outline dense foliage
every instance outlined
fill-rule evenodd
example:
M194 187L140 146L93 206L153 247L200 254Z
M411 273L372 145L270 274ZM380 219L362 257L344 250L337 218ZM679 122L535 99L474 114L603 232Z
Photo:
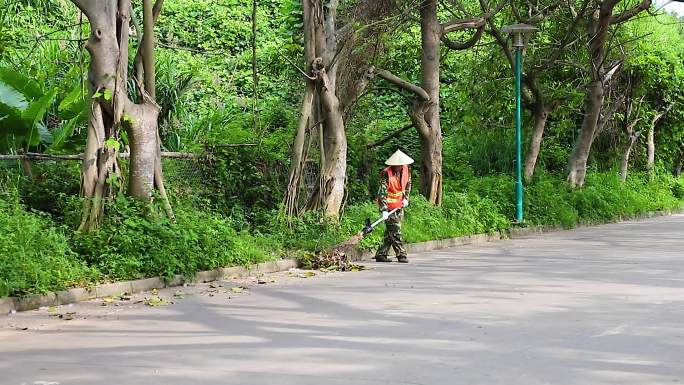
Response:
M297 124L303 86L300 73L289 61L302 66L301 11L298 0L260 0L257 18L257 59L259 74L256 102L251 67L251 1L166 0L157 27L157 100L162 109L159 124L164 150L201 153L201 159L168 161L163 164L177 220L171 223L158 206L143 204L120 195L106 204L107 214L99 231L75 233L81 210L79 168L75 162L61 161L30 162L31 176L20 162L0 161L0 296L28 294L111 280L193 273L199 270L293 256L335 245L361 229L365 218L378 215L373 199L383 160L398 147L417 158L421 145L413 129L390 135L409 122L407 95L374 81L351 110L346 120L349 144L346 206L339 223L328 223L312 211L287 221L280 210L288 175L293 134ZM611 50L610 59L622 62L610 85L605 111L616 110L597 136L585 188L573 191L565 182L566 163L582 120L583 88L588 76L578 64L587 60L582 44L570 47L562 61L537 73L543 94L560 102L550 114L534 179L525 186L527 224L564 226L611 221L649 211L678 209L684 200L684 180L671 175L684 158L684 116L680 105L684 98L684 39L676 17L663 14L639 18L616 28L613 38L623 48ZM513 92L510 66L491 36L486 35L473 49L458 52L444 51L441 76L442 122L444 137L444 197L442 207L433 207L414 190L404 229L406 241L414 242L510 229L513 211ZM90 28L70 1L0 0L0 153L35 152L70 155L84 151L88 97L84 81L89 58L82 43ZM414 82L420 79L420 29L411 19L375 36L383 54L367 60ZM526 67L542 66L565 31L563 19L550 19L532 39L525 58ZM616 174L627 138L623 129L636 115L627 116L626 92L639 110L634 130L642 133L629 162L631 171L624 184ZM668 112L655 128L655 169L648 169L645 138L654 116L668 108ZM378 231L363 241L363 247L374 247L382 236ZM525 137L529 140L532 115L525 111ZM510 13L501 13L497 23L512 19ZM307 188L317 182L306 173ZM260 116L254 120L253 106L255 102Z

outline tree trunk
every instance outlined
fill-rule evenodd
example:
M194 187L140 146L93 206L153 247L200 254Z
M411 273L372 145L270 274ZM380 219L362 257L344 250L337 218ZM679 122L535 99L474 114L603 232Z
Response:
M655 165L655 130L661 121L668 113L670 111L674 104L670 104L667 108L657 113L653 118L650 123L649 130L647 134L647 165L646 163L647 170L652 171Z
M609 27L612 17L612 11L615 4L612 0L605 0L592 16L588 28L590 66L592 79L586 89L584 118L579 135L576 140L569 162L569 168L568 181L571 187L583 187L585 179L588 158L590 153L604 101L604 91L603 87L604 75L605 44L607 40Z
M289 179L287 188L285 192L284 202L285 212L286 216L291 217L298 214L299 208L299 199L300 185L306 157L306 150L305 146L306 138L309 133L310 126L314 124L313 120L313 107L315 92L315 82L307 77L304 82L306 82L305 91L301 108L298 126L293 145ZM315 59L315 28L313 21L311 2L306 0L302 0L303 15L304 55L307 75L311 75L312 66Z
M589 67L591 75L591 80L587 87L585 102L585 111L581 130L569 159L568 181L571 187L582 187L585 181L587 162L595 136L604 100L604 94L603 83L609 81L614 71L605 72L606 45L610 24L619 24L627 21L650 7L652 0L645 0L633 7L614 15L613 10L620 1L616 0L604 0L599 3L599 8L595 10L587 24L588 39Z
M443 160L442 155L442 138L440 134L436 136L421 136L421 190L426 192L428 201L436 205L441 205L442 201L442 164Z
M684 149L681 149L679 155L677 163L674 169L674 173L673 173L675 177L680 177L682 170L684 167Z
M585 113L580 132L572 152L569 163L569 172L568 181L572 187L583 187L586 174L587 163L594 137L599 117L604 101L604 95L602 83L599 79L591 82L587 88L587 93L585 103Z
M529 144L528 151L525 161L524 168L524 177L527 182L531 181L536 167L537 160L539 155L545 127L550 111L549 107L542 102L538 102L533 108L534 130Z
M22 170L24 174L29 180L33 180L33 174L30 160L26 158L22 158L20 162L21 164Z
M337 218L343 206L345 194L347 155L347 143L341 111L338 110L336 114L326 111L326 121L324 125L324 139L325 161L324 167L321 174L319 197L324 216L330 218ZM333 104L331 108L339 107Z
M258 83L257 50L256 40L257 32L257 13L258 5L257 0L252 0L252 12L251 16L252 32L251 40L252 52L252 69L253 91L252 100L253 126L253 130L256 134L259 130L259 122L258 99Z
M130 16L131 6L129 0L71 0L89 20L91 33L86 48L92 57L88 75L89 90L93 96L91 104L87 138L82 169L82 195L86 198L80 230L92 230L99 224L103 213L103 201L110 195L109 176L118 173L117 154L118 130L122 126L127 128L131 147L131 166L129 172L129 195L150 200L155 184L160 191L169 217L174 218L163 184L157 122L159 109L154 100L155 79L154 66L154 43L153 24L162 4L160 0L152 7L151 0L144 0L143 6L144 24L144 33L138 56L142 58L142 65L136 66L143 74L138 73L144 81L144 90L141 83L140 96L141 104L135 104L129 100L127 87Z
M421 61L421 86L429 94L430 102L424 115L424 119L427 125L425 130L418 130L421 142L421 168L420 191L432 204L441 205L442 197L442 135L440 123L440 40L442 31L437 16L437 0L424 0L421 7L421 46L422 50Z
M313 39L315 46L315 58L312 68L316 86L316 97L314 97L314 108L316 119L321 121L320 131L322 143L320 147L321 153L321 163L318 187L314 191L307 203L307 209L320 209L326 218L337 220L342 209L345 196L347 157L347 143L343 108L337 85L338 67L341 60L337 55L342 55L338 51L338 30L336 24L337 8L339 4L338 0L328 0L323 3L316 1L310 3L311 11L310 17L313 25Z
M126 114L132 117L133 122L129 124L127 129L130 148L129 179L128 192L130 196L146 200L151 200L155 179L155 168L157 160L159 146L157 140L157 119L159 112L158 107L150 103L142 104L135 104L131 103L126 109Z
M305 143L309 128L312 123L312 108L315 89L313 82L307 80L307 84L300 112L299 122L293 145L289 182L285 193L284 202L286 216L291 217L297 215L299 209L298 204L301 179L306 159L306 152Z
M346 178L346 170L347 144L343 113L338 97L332 90L325 68L320 67L321 63L319 60L316 71L318 75L318 93L323 122L322 123L323 144L322 149L323 155L319 185L307 206L311 209L321 209L326 218L338 218L344 202Z
M654 141L655 124L650 124L647 134L647 157L646 168L649 172L654 169L655 161L655 139Z
M628 171L630 156L634 145L638 139L639 136L638 133L632 133L629 137L628 141L623 152L620 168L620 176L622 183L626 182Z
M102 0L98 2L90 2L86 0L74 0L74 4L81 9L89 20L91 33L85 46L91 57L91 62L88 73L88 84L90 93L93 97L90 110L86 145L82 167L82 194L85 199L82 218L79 230L90 230L98 227L103 211L103 199L109 196L110 190L106 184L110 173L116 168L111 166L117 159L105 145L107 139L114 137L115 131L114 115L118 111L115 107L112 99L117 97L117 86L123 83L119 76L120 46L120 36L128 37L127 30L117 29L117 15L119 26L128 21L128 10L118 13L119 6L125 6L114 0ZM104 95L114 95L109 98ZM130 9L129 3L125 4ZM116 34L120 31L121 35Z

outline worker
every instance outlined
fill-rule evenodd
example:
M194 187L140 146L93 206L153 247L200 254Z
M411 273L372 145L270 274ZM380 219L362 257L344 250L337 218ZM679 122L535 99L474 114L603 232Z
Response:
M394 249L398 262L403 263L408 263L407 253L401 235L401 223L403 219L403 209L409 205L409 195L411 188L411 175L408 165L412 164L414 160L398 149L385 163L388 167L382 170L381 175L381 183L377 197L377 201L384 220L386 225L383 242L377 251L375 256L376 262L390 262L388 255L390 247ZM394 209L398 209L391 214Z

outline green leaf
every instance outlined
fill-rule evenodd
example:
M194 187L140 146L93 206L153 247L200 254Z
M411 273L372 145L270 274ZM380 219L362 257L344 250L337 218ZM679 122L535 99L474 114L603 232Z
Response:
M24 135L26 127L22 119L21 114L21 110L0 103L0 136L13 134L17 134Z
M87 97L82 88L81 85L77 85L63 98L58 107L58 110L62 119L70 119L75 117L82 113L82 111L88 108L88 104Z
M113 93L111 89L105 89L103 95L103 96L106 101L110 101L112 99L113 95Z
M23 110L27 108L28 104L26 97L20 92L9 84L0 81L0 104L16 109Z
M38 82L14 70L7 68L0 68L0 81L7 84L32 100L38 99L43 95L43 91Z
M120 148L120 143L114 138L108 138L104 143L104 145L106 148L115 149L117 152Z
M130 144L129 143L127 135L127 132L124 130L123 129L120 133L120 137L122 142L126 145Z
M36 128L38 133L38 137L39 143L40 143L48 145L52 143L53 141L53 136L42 122L39 122ZM32 145L37 145L38 143L32 143Z
M82 114L81 114L65 122L59 127L53 131L53 140L50 149L56 149L62 146L66 141L74 132L75 128L82 119Z
M135 123L135 119L131 116L125 113L124 113L122 117L122 121L129 124L133 124Z
M57 93L57 89L53 88L40 98L32 103L30 105L27 109L22 112L22 118L26 125L28 133L25 135L29 144L33 145L38 144L41 138L40 130L41 131L39 123L41 123L47 110L52 104Z

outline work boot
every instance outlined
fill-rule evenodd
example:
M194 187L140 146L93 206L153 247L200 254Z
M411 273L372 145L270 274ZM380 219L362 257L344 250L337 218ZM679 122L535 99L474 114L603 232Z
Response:
M377 262L391 262L391 260L386 256L375 256L376 263Z
M408 259L407 256L398 256L397 259L399 263L408 263Z

